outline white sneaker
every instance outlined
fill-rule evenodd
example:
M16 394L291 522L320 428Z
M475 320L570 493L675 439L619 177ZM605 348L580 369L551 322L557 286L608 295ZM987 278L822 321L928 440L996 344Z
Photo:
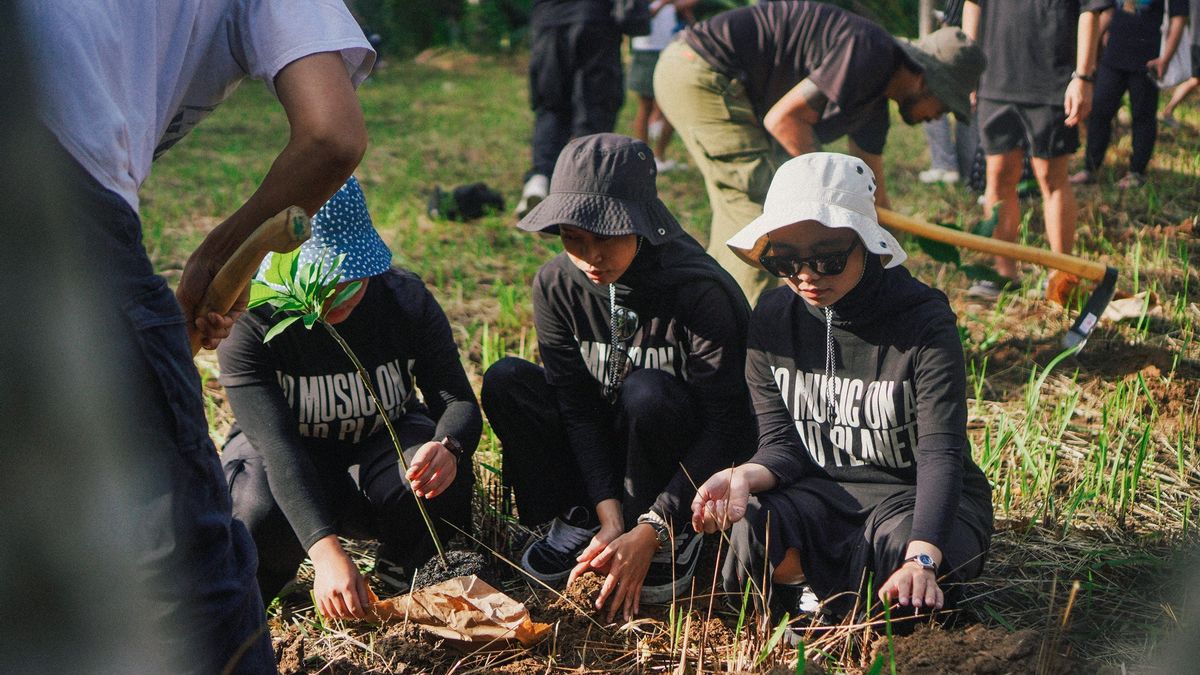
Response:
M666 160L660 160L656 158L655 160L657 172L660 173L664 173L678 169L680 167L679 163L675 160L670 159Z
M949 171L933 168L920 172L918 176L920 182L927 184L941 183L948 184L955 184L959 182L960 176L958 172L953 170Z
M549 187L549 177L539 174L535 174L528 179L524 185L521 199L516 208L516 217L522 218L547 196Z

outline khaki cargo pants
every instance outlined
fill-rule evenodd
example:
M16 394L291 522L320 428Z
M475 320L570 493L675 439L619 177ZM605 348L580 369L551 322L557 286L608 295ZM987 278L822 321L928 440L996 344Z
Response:
M682 139L704 178L713 215L707 252L736 279L752 306L763 289L777 282L773 277L746 264L725 245L725 241L761 214L767 191L776 169L790 157L762 126L755 113L743 83L717 71L682 41L676 40L662 52L655 72L654 83L657 103Z

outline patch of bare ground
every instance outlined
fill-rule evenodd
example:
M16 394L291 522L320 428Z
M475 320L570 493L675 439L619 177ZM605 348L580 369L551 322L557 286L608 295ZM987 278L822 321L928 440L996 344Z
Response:
M977 623L960 630L948 630L935 625L919 625L911 635L895 638L890 647L894 652L896 672L918 675L973 673L980 675L1005 675L1011 673L1042 673L1053 675L1077 672L1074 664L1068 659L1049 651L1043 643L1041 635L1030 629L1010 632L1002 628L988 628ZM889 642L886 637L879 637L872 646L872 659L889 653Z

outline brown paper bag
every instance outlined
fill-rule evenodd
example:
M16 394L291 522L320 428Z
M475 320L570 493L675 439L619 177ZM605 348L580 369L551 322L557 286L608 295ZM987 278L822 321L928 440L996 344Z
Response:
M462 576L397 597L372 603L373 618L381 622L407 621L465 651L508 648L514 640L526 647L533 645L547 635L551 627L547 624L533 622L523 604L509 597L475 576Z

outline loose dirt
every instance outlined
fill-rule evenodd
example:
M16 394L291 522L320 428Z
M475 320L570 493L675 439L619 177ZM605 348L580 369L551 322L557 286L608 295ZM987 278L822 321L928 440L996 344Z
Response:
M461 576L476 575L484 578L488 567L486 558L478 552L462 550L446 551L446 564L442 562L436 555L419 568L414 578L413 589L418 589L433 585Z
M1042 650L1042 636L1033 630L1027 629L1011 633L1001 628L989 628L976 624L960 630L948 630L937 626L923 625L916 628L911 635L894 639L896 672L919 675L973 673L983 675L1001 675L1011 673L1048 673L1054 675L1075 672L1074 664L1068 659ZM880 637L872 646L871 661L888 652L887 637Z

